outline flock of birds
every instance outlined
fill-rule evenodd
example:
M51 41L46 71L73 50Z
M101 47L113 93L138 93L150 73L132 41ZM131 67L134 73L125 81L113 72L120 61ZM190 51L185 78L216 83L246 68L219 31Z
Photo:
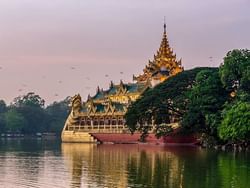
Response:
M21 84L21 87L17 90L19 93L24 91L28 86L26 83ZM69 67L70 70L76 70L77 68L73 66ZM62 80L58 80L57 83L59 84L63 84L63 81ZM87 80L89 81L92 79L88 76L84 78ZM90 86L86 86L85 88L86 90L90 90L91 88ZM106 74L103 76L107 78L110 76L107 74ZM55 93L54 96L57 97L60 95L57 93ZM40 78L45 79L46 79L46 76L44 75ZM4 70L3 69L2 65L1 67L0 65L0 71ZM122 71L120 71L121 76L124 72Z
M18 92L23 92L28 86L28 85L24 83L21 85L22 87L18 89ZM207 58L210 60L208 61L213 62L213 57L211 56ZM85 86L86 91L87 90L89 90L92 88L89 86ZM76 70L77 68L73 66L71 66L70 69L72 70ZM62 80L58 80L58 84L63 84L63 81ZM91 81L91 78L87 76L87 77L84 78L89 81L90 79ZM103 76L107 78L110 76L107 74L106 74ZM57 97L60 95L57 93L55 93L54 96ZM46 76L44 75L43 74L42 79L46 79ZM4 70L3 69L2 65L1 67L0 65L0 71ZM121 76L123 74L125 73L122 71L120 71Z
M213 62L213 57L211 55L209 58L210 63L211 62Z

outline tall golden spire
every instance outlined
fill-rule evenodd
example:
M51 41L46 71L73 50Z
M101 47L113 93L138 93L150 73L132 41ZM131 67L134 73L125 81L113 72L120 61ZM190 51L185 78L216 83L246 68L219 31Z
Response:
M170 47L169 44L167 37L166 27L165 18L164 21L164 30L162 39L159 50L158 49L157 54L158 58L161 57L173 58L173 52Z
M176 54L174 54L172 49L170 47L167 37L166 27L165 18L163 28L164 28L163 35L160 45L159 49L157 51L156 55L154 55L154 57L153 61L149 61L148 65L146 65L145 69L144 67L143 74L133 78L138 82L144 82L150 80L158 80L157 83L165 80L171 76L172 76L182 71L183 71L183 67L181 65L181 60L177 61L176 58Z

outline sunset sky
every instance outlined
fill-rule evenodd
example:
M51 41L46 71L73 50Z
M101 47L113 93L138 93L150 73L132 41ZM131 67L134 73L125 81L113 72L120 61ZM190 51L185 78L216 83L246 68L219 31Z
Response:
M250 48L250 0L210 0L204 1L196 0L86 0L0 0L0 98L9 103L18 95L23 95L32 90L46 100L46 104L61 100L68 96L80 93L85 101L88 94L94 95L97 86L107 88L111 80L118 84L121 78L127 82L132 82L132 75L142 73L143 68L159 47L163 31L164 15L166 21L168 38L171 46L176 54L178 59L182 58L184 68L188 69L198 66L219 66L228 51L235 48Z

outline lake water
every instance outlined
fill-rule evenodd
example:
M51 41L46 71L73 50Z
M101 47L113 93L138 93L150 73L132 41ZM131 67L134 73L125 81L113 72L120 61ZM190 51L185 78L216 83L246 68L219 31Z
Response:
M239 153L210 151L194 147L179 147L144 145L105 145L83 144L62 144L58 141L45 141L33 139L34 140L0 140L0 187L6 188L31 187L40 187L44 188L49 187L65 188L72 187L108 187L112 188L117 187L149 187L190 188L246 188L250 187L250 152L244 152Z

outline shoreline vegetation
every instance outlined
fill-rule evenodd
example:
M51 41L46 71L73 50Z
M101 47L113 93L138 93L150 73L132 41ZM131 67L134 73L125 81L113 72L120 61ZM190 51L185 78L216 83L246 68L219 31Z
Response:
M25 135L27 134L15 133L4 133L0 134L0 138L55 138L59 136L60 135L55 134L57 133L50 132L46 132L44 133L40 133Z
M151 124L154 120L155 131L159 136L168 134L172 132L171 128L164 126L170 123L177 122L180 124L181 134L200 134L201 147L227 150L244 150L249 147L250 143L250 51L246 49L236 49L228 52L224 58L224 62L218 67L200 67L184 71L170 78L164 82L144 92L141 97L130 106L125 116L126 123L131 132L138 131L142 132L142 138L145 138L150 130L150 126L144 126Z
M218 67L200 67L184 71L156 86L145 91L139 99L130 105L125 116L127 126L132 133L138 131L142 133L142 139L145 138L150 130L148 125L154 120L156 136L166 135L172 132L171 127L166 126L174 120L180 123L180 134L201 134L200 141L201 147L235 151L250 150L250 51L246 49L241 50L235 49L227 53L222 64ZM4 100L0 100L0 139L4 135L10 134L27 136L46 133L60 135L67 117L70 111L70 97L58 102L45 106L45 101L38 95L33 92L30 92L25 95L16 97L11 104L7 106Z
M6 105L5 101L0 100L0 137L45 137L51 135L61 136L60 134L70 110L69 104L70 102L70 97L58 102L55 102L45 107L45 102L38 94L37 96L34 92L30 92L25 95L16 97L10 105Z

